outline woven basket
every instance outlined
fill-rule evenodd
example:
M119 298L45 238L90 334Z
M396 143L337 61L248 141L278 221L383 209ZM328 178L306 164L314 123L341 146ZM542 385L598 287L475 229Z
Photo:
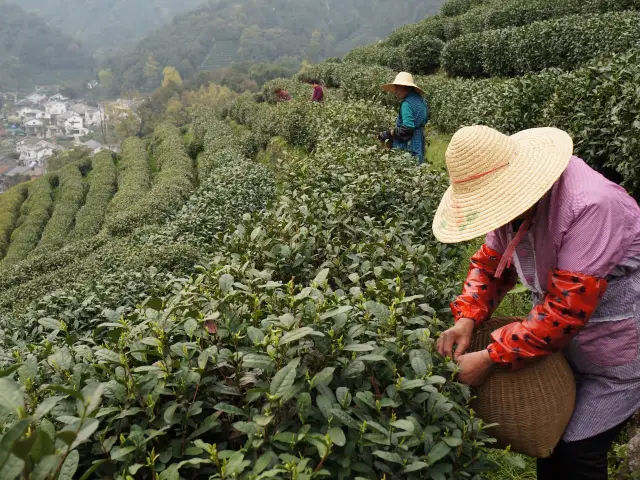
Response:
M499 424L488 431L497 441L496 448L505 448L510 446L512 451L539 458L549 457L562 436L572 416L576 394L575 381L571 370L562 353L557 353L515 372L495 371L482 386L473 391L476 397L471 406L485 423ZM491 342L490 336L493 331L509 323L523 320L519 318L494 318L475 329L470 352L484 350Z

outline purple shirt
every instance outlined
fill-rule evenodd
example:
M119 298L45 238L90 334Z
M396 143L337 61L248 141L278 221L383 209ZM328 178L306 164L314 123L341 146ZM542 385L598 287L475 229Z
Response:
M322 102L324 97L324 93L322 87L318 85L314 87L314 88L312 100L314 102Z
M573 157L564 173L539 203L532 229L535 250L539 256L536 263L537 270L543 289L546 285L548 272L555 269L601 277L606 277L616 267L628 259L640 256L640 209L637 203L623 188L608 180L577 157ZM508 244L508 225L491 232L486 239L487 245L501 254Z

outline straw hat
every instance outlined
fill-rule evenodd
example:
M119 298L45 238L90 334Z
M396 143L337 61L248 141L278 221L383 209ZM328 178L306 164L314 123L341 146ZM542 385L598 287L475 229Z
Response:
M452 184L444 195L433 220L433 230L437 239L444 243L454 243L466 241L486 234L510 222L534 206L551 188L567 167L573 153L573 141L566 132L553 128L539 128L527 130L508 136L486 126L473 126L460 129L453 137L446 152L446 164Z
M400 72L392 83L382 85L382 89L388 92L393 92L396 85L401 86L405 86L412 87L416 89L422 93L424 93L422 89L415 84L413 77L410 73L406 72Z

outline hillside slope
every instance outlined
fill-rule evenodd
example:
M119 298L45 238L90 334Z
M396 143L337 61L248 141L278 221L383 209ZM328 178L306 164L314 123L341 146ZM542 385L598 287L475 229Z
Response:
M158 84L162 68L167 65L175 66L184 78L207 66L223 67L236 61L272 62L282 57L309 57L316 60L344 53L355 46L381 39L394 28L406 23L416 21L437 10L442 0L408 0L399 7L390 8L388 3L378 0L363 2L356 0L328 0L320 2L312 0L278 0L267 2L252 0L210 0L207 5L177 16L171 24L158 30L141 42L127 55L112 58L104 64L113 70L115 85L126 89ZM156 68L149 68L154 62L158 63Z
M49 26L37 15L27 13L20 7L0 0L0 90L24 89L37 83L50 84L67 80L86 77L91 74L94 64L92 55L76 40L57 29Z
M49 25L59 28L84 44L94 52L99 54L120 47L125 47L142 38L153 30L170 22L175 15L202 4L202 0L90 0L11 0L26 10L40 15Z

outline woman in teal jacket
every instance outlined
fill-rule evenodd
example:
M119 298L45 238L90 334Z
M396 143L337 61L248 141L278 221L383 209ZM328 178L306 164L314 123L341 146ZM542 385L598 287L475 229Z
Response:
M406 150L418 159L419 164L423 164L425 159L425 141L424 128L428 120L428 106L422 96L423 92L414 82L411 73L402 72L397 75L395 82L381 86L385 91L394 93L401 101L400 111L394 128L380 134L378 139L383 142L392 141L392 148Z

